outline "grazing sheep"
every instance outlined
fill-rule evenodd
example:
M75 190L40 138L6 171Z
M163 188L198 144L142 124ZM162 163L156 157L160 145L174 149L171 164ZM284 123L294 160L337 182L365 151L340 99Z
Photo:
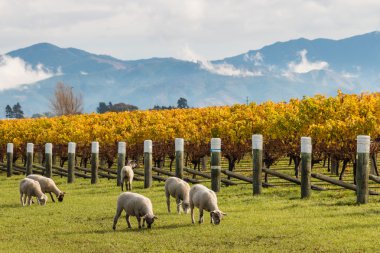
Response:
M136 163L133 161L128 161L127 165L122 168L121 170L120 179L121 189L123 192L124 181L125 183L127 192L128 190L131 191L132 189L132 185L134 174L133 168L136 167Z
M170 207L170 196L174 197L176 200L177 208L177 212L179 215L180 211L180 207L182 204L182 207L183 211L187 214L190 206L189 199L189 195L190 187L188 183L181 179L176 177L170 177L166 180L165 185L165 192L166 196L167 208L169 213L171 212Z
M220 222L223 216L228 215L219 210L217 203L217 197L215 192L202 185L198 184L193 186L190 191L190 203L191 215L192 223L195 224L194 217L194 207L199 207L199 223L203 223L203 210L210 212L211 223L218 225Z
M127 211L126 212L126 220L129 228L131 228L129 217L132 216L136 216L138 223L139 230L141 227L141 218L143 218L143 228L146 220L149 229L152 224L157 217L153 214L152 204L149 198L139 194L130 192L124 192L119 195L117 202L117 207L113 225L113 230L115 230L117 222L123 210Z
M52 191L56 196L59 202L62 202L65 194L65 192L63 192L58 188L53 180L53 179L45 177L41 175L33 174L29 175L26 177L37 181L40 183L41 189L43 193L49 193L53 202L55 202L55 201L52 195Z
M21 180L19 189L20 193L20 201L23 207L26 203L26 199L28 196L28 203L27 201L28 207L31 203L32 199L33 196L37 197L37 200L40 205L45 205L47 200L47 196L42 192L39 182L28 178L23 178L25 179ZM23 198L24 195L24 200Z

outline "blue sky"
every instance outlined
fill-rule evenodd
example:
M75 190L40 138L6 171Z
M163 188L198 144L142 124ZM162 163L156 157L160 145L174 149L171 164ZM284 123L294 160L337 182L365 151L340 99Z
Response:
M311 39L320 37L338 39L377 30L380 30L380 1L372 0L338 0L334 1L296 0L279 1L281 0L242 0L158 0L154 1L142 0L135 1L123 0L83 0L79 1L69 0L62 1L50 0L0 0L0 54L16 49L40 42L49 42L62 47L74 47L101 54L108 54L123 59L135 59L155 57L169 57L186 58L189 51L210 60L239 54L275 42L304 37Z

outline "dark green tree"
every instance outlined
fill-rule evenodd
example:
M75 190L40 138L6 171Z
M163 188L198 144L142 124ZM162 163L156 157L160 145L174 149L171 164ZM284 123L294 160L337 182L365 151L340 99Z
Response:
M97 108L97 113L104 113L109 111L109 106L104 102L100 102L98 107Z
M178 99L177 104L177 108L189 108L188 103L187 105L187 100L186 98L182 98L182 97Z
M21 106L19 102L18 102L13 106L12 111L13 109L13 117L18 119L23 118L24 118L24 113Z
M13 118L13 111L10 105L7 105L5 109L6 118Z

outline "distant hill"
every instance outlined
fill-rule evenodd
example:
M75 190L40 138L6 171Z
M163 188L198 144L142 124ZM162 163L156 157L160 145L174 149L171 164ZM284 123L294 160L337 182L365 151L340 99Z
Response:
M200 106L244 103L248 96L250 101L262 102L268 100L277 101L319 93L333 96L339 88L348 93L379 90L380 72L380 32L374 32L339 40L320 39L308 40L303 38L284 42L279 42L232 57L209 62L203 61L187 61L170 58L155 58L131 61L126 61L105 55L98 55L74 48L62 48L46 43L41 43L7 53L7 57L20 58L35 69L41 68L52 73L52 77L14 89L0 91L0 110L9 104L21 103L26 114L30 115L48 111L48 99L51 95L57 82L62 81L72 86L75 91L80 91L84 95L85 111L90 112L95 111L99 102L123 102L136 105L143 109L150 108L157 104L162 105L175 105L179 97L186 97L190 106Z

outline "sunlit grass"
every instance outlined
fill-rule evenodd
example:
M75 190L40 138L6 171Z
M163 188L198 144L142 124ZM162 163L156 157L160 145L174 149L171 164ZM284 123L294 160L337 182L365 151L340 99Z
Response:
M112 230L113 217L115 213L117 196L121 193L114 181L102 180L96 185L91 185L89 180L77 179L74 184L66 184L65 179L56 178L59 187L68 193L62 203L53 203L49 201L46 206L22 207L19 201L18 184L22 176L7 178L4 173L0 173L0 252L175 252L292 252L299 251L318 252L377 251L379 247L378 239L380 223L380 197L371 195L369 204L360 206L355 205L356 198L353 192L348 190L319 192L313 192L310 200L300 200L299 186L265 189L260 197L251 196L252 189L249 184L223 188L218 197L220 209L229 215L217 226L210 224L209 214L205 212L205 224L192 225L190 215L167 214L163 183L154 183L153 189L143 189L142 183L134 181L134 190L152 199L155 214L160 218L153 225L153 229L138 229L135 217L131 217L132 229L127 229L124 214L120 217L116 231ZM196 210L196 221L198 218L198 210ZM171 205L174 207L174 198Z

